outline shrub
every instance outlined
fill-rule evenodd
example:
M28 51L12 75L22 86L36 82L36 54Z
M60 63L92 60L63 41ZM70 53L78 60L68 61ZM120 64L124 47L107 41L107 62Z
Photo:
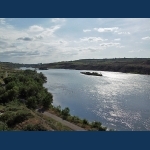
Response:
M60 105L56 107L56 112L57 110L60 114L61 110L61 106Z
M45 109L48 109L53 100L52 94L51 93L47 93L47 94L43 100L42 99L42 104Z
M8 129L8 127L6 123L0 121L0 131L7 131Z
M25 131L47 131L47 129L43 126L40 124L32 125L30 124L26 126L22 129Z
M37 101L35 96L31 96L33 97L29 97L26 102L27 107L29 108L36 109L37 105Z
M85 119L83 119L83 124L88 125L89 124L87 120Z
M5 123L9 126L7 127L11 127L17 124L18 123L20 123L32 116L32 114L28 112L23 110L19 110L16 114L16 112L9 111L0 116L0 121L5 122L7 122Z
M70 111L70 110L67 106L64 110L63 108L61 115L62 113L63 119L66 119L70 114L69 115Z
M99 122L92 122L92 123L91 127L97 129L99 131L106 131L106 128L101 126L103 125Z

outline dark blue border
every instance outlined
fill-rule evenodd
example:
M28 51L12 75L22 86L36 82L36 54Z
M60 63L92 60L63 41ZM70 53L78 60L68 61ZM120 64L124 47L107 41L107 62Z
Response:
M58 149L72 150L83 149L90 150L101 149L105 149L105 150L109 149L121 150L134 149L138 150L145 149L149 146L149 142L150 132L2 132L1 131L0 136L1 149L7 149L24 150L35 149L33 150Z
M66 18L99 18L97 17L106 18L137 18L149 18L150 16L149 10L150 2L147 0L102 0L52 0L21 0L23 1L17 0L2 0L0 4L1 5L0 10L0 17L4 17L8 18L9 17L14 18L12 17L23 18L53 18L57 18L57 17L61 18L65 17Z

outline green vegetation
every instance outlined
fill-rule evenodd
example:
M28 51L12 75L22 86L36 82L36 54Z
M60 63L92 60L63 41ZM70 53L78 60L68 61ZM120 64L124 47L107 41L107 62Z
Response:
M46 88L43 87L43 83L47 82L46 81L46 77L41 73L39 75L36 71L28 70L24 70L26 71L19 72L19 73L3 79L4 83L5 83L5 87L1 87L0 90L0 103L4 104L14 100L22 101L26 104L28 108L35 109L39 106L43 106L44 108L48 108L51 103L53 102L53 98L51 93L48 92Z
M56 106L58 107L51 106L49 110L49 112L54 114L64 119L65 120L66 120L73 123L74 124L75 124L81 127L87 129L85 130L94 131L106 131L107 129L105 126L104 128L100 122L93 122L89 123L86 119L80 119L79 117L75 116L71 116L70 113L70 109L67 107L61 110L61 106Z
M39 70L49 70L45 67L39 67Z
M67 118L70 114L70 109L67 107L61 111L61 116L62 114L63 119L67 119Z
M79 72L82 74L89 75L98 76L102 76L102 74L101 73L93 72Z
M12 71L12 68L26 67L30 67L44 69L54 68L61 69L67 69L86 70L90 70L105 71L109 71L120 72L129 73L146 74L150 75L150 58L113 58L111 59L84 59L72 61L65 61L53 63L41 64L22 64L6 62L0 62L0 71L1 72L1 67L4 69L8 70L7 68L11 69ZM5 72L1 73L3 74L0 73L0 78L1 78L1 74L3 77ZM5 66L4 68L2 67Z
M71 131L71 129L52 119L44 116L42 114L27 108L26 105L20 102L16 101L12 101L4 105L0 105L0 131L13 131L11 130L20 131L51 131L55 130L58 131L62 131L66 130L67 131Z
M84 59L72 61L60 62L45 64L40 65L49 68L66 69L86 70L90 70L105 71L109 71L120 72L129 73L146 74L150 75L150 58L116 58L112 59Z
M53 97L51 93L48 92L46 88L43 87L43 83L45 83L47 79L42 73L38 73L35 71L30 70L20 71L14 71L14 70L3 66L0 71L2 71L0 73L4 73L6 69L7 68L7 72L9 73L9 76L1 78L0 89L0 131L24 130L25 131L46 131L57 130L61 131L65 130L67 131L71 131L71 129L52 119L44 116L41 114L35 111L35 109L39 108L48 109L53 101Z
M1 83L0 84L0 131L18 130L31 131L49 131L53 130L66 131L71 131L71 129L54 120L50 118L45 116L35 110L38 108L45 110L49 110L50 112L54 113L64 119L90 131L96 130L97 131L104 131L107 129L106 128L102 126L100 122L94 122L90 123L85 119L83 119L83 120L76 116L71 116L70 114L70 110L68 107L64 109L62 109L62 111L60 106L56 107L52 106L53 98L52 94L48 92L46 88L43 87L43 85L47 80L47 78L41 73L37 73L36 70L32 71L33 70L24 70L26 71L18 70L16 71L11 68L11 70L9 67L3 66L0 71L1 74L6 74L6 70L7 71L7 75L0 78Z

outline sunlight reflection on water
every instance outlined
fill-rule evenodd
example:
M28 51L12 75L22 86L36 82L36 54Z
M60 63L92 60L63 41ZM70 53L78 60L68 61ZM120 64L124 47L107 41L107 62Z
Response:
M48 81L45 85L54 96L54 105L56 106L61 105L63 109L65 107L69 107L72 115L78 116L82 118L85 118L91 121L101 121L103 125L105 125L110 128L118 130L150 130L150 85L150 76L146 75L129 74L114 72L110 72L100 71L103 75L102 77L90 76L80 74L80 71L76 70L55 69L41 71L48 77Z

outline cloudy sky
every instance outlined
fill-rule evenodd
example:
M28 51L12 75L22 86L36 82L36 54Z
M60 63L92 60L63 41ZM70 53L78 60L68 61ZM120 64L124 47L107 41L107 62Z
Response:
M0 18L0 61L9 61L17 63L44 63L62 61L91 58L110 58L133 57L146 58L150 57L150 18L84 18L34 18L19 18L15 19L11 18Z

